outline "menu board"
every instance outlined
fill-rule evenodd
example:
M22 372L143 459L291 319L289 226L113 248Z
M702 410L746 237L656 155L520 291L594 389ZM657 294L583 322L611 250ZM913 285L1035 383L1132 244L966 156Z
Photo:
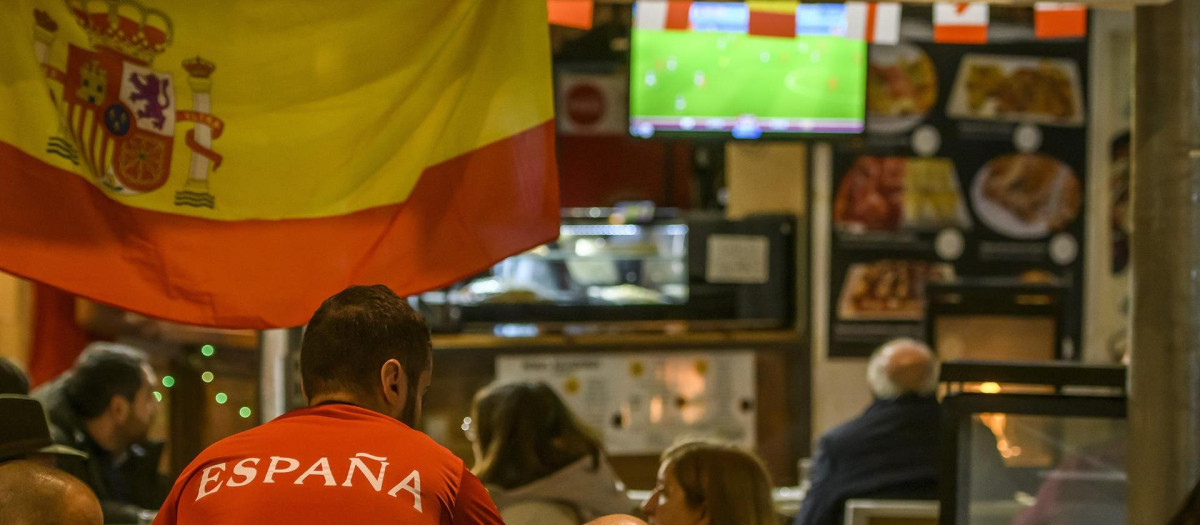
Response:
M497 381L540 381L550 386L581 419L600 433L610 455L657 455L681 438L714 438L752 449L756 446L755 357L752 351L721 351L712 353L560 354L510 355L496 357Z
M896 337L924 338L926 283L981 277L1057 283L1070 287L1063 349L1078 347L1085 232L1087 43L1083 40L1049 41L1015 38L983 45L948 45L910 39L895 45L873 45L869 51L867 132L862 138L834 143L830 179L828 338L829 356L865 356L883 342Z

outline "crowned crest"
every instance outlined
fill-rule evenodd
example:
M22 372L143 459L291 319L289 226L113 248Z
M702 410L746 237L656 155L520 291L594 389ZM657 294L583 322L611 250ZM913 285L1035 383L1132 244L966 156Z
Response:
M166 14L159 10L148 8L133 0L67 0L66 4L77 22L87 34L90 43L96 51L107 49L144 64L148 65L172 43L174 34L173 26Z
M46 152L85 165L104 189L124 195L157 191L170 179L176 124L183 122L196 123L186 136L186 144L192 151L191 169L174 201L181 206L213 207L216 202L208 190L208 174L219 166L222 157L211 149L212 141L220 136L224 123L208 112L211 85L215 64L198 56L182 61L191 93L192 110L180 109L179 88L174 73L154 69L154 61L173 43L175 30L171 18L162 11L150 8L135 0L64 0L68 11L85 33L91 49L69 43L65 70L48 63L48 49L56 41L58 24L51 15L38 9L34 13L36 52L48 79L62 85L61 95L52 92L62 117L61 136L51 137Z

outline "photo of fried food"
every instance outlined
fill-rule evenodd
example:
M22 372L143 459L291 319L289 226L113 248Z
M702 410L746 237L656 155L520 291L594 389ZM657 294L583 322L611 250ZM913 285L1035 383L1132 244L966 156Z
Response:
M1016 121L1029 121L1061 125L1081 125L1084 120L1077 66L1069 60L1028 57L1006 57L983 55L967 55L963 60L948 110L951 116L962 118L977 118Z
M895 230L899 228L903 212L903 199L905 159L901 157L886 157L860 156L854 162L842 180L835 199L833 213L834 223L845 228L874 230Z
M893 231L906 228L925 229L938 229L951 226L965 228L971 226L953 162L944 158L914 158L861 156L855 160L840 183L834 202L833 217L836 225L844 230L857 231Z
M996 158L985 165L976 178L975 185L978 189L976 207L982 219L992 228L1003 234L1020 238L1038 237L1066 228L1078 217L1082 203L1082 192L1079 180L1069 167L1055 158L1042 154L1014 154Z
M895 117L915 115L924 115L934 104L937 98L937 78L934 66L928 55L918 48L910 45L897 46L873 46L871 51L867 83L867 111L869 116Z
M839 302L839 318L846 320L921 320L925 311L925 286L927 282L946 282L954 279L954 270L949 264L889 259L851 265L846 277Z

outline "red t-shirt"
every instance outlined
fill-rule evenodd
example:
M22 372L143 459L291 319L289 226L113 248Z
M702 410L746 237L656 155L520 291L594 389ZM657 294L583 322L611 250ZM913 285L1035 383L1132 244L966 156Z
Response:
M179 524L310 523L504 524L495 506L480 481L466 467L463 461L422 433L384 415L352 405L334 404L295 410L259 427L231 436L207 448L181 474L154 521L155 525Z

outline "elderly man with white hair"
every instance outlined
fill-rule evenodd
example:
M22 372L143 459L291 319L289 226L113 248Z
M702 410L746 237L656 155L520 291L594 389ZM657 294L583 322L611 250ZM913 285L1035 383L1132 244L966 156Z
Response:
M806 495L794 525L841 525L846 500L856 498L896 499L937 499L938 440L940 416L937 398L937 362L927 345L911 339L896 339L881 346L870 358L867 379L875 400L860 416L828 432L819 440L811 472L811 487Z

